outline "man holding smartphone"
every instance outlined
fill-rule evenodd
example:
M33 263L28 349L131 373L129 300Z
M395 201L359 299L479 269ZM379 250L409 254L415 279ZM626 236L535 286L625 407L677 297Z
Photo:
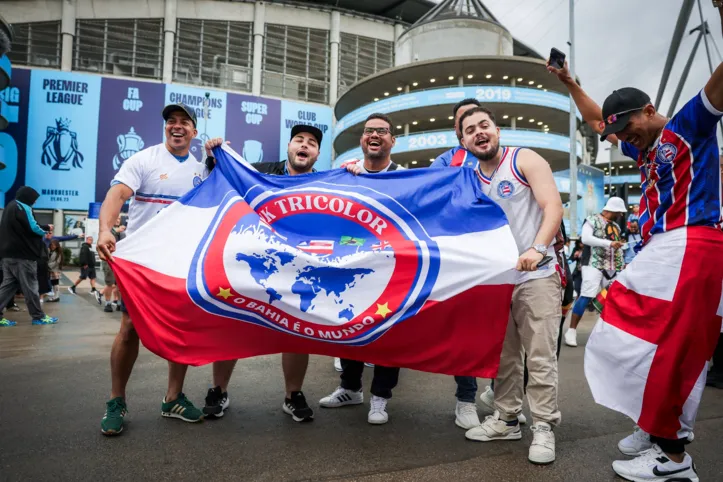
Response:
M522 436L518 417L521 413L523 397L523 354L527 355L529 378L527 393L533 419L533 439L527 459L536 464L549 464L555 460L555 441L553 427L559 424L561 418L557 402L558 375L556 351L561 313L561 280L556 268L554 241L562 220L563 211L562 204L549 164L535 152L527 149L500 147L499 140L500 131L495 122L494 114L484 107L474 107L461 116L460 124L464 145L479 161L476 171L483 193L499 204L506 214L520 254L517 269L520 273L513 295L509 320L494 390L495 413L478 426L467 431L466 438L485 442L497 440L520 440Z
M721 329L723 310L723 219L721 207L721 175L718 162L717 124L723 115L723 64L718 66L705 86L670 119L657 112L648 95L636 88L621 88L607 97L602 108L586 94L570 75L566 66L559 69L548 64L548 68L568 89L585 121L606 140L618 146L624 154L636 160L641 173L642 191L640 206L642 250L611 286L604 310L587 344L585 356L585 372L595 400L599 403L629 415L640 428L617 445L625 455L638 455L634 460L614 461L613 470L623 478L636 481L699 480L691 456L684 450L692 431L703 390L708 362L713 354Z

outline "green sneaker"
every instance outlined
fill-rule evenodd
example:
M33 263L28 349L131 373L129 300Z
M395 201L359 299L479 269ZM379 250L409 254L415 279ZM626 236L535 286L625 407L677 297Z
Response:
M101 422L101 432L105 435L118 435L123 431L124 423L124 417L127 413L127 407L125 401L122 397L117 397L105 403L107 406L105 414Z
M162 416L166 417L177 418L187 422L195 423L203 420L203 415L202 411L196 408L186 397L183 393L180 393L176 400L167 403L164 397L162 405Z
M1 318L0 321L0 327L6 327L15 326L17 322L11 321L5 318Z

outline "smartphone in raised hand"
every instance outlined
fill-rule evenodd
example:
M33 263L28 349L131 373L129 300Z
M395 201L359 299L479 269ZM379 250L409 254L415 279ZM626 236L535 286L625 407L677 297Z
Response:
M558 69L562 69L564 65L566 56L563 52L553 47L550 52L549 60L551 66Z

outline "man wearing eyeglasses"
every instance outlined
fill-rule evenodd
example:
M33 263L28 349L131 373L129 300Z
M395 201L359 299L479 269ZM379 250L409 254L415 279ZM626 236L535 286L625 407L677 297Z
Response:
M377 113L369 116L366 120L360 142L364 156L363 160L353 160L341 165L353 174L373 174L404 169L391 160L391 150L396 143L391 119L387 115ZM340 386L333 392L320 400L320 406L326 408L334 408L350 405L362 404L364 400L362 388L362 378L364 363L360 361L341 359L342 372ZM387 402L392 396L392 391L398 384L399 368L375 365L373 378L370 391L372 395L368 417L368 422L375 425L388 423L388 416L386 409Z
M657 112L648 95L635 88L621 88L608 96L601 109L571 77L566 66L559 70L548 64L548 68L568 89L585 121L606 140L618 146L624 154L636 160L641 173L640 229L642 237L641 249L638 255L617 278L608 293L605 308L586 346L585 372L595 400L599 403L627 414L638 423L639 429L618 444L620 451L637 459L613 462L613 470L623 478L636 481L699 480L692 459L685 449L691 434L705 383L706 370L720 333L723 313L723 218L721 212L721 175L718 163L717 125L723 115L723 64L719 65L705 86L670 119Z

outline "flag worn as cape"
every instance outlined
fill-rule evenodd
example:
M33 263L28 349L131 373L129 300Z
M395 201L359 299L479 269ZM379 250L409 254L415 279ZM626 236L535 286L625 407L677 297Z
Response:
M446 374L492 377L496 374L516 276L517 248L502 209L482 194L472 169L410 170L355 176L342 169L296 176L263 175L250 168L234 151L226 146L214 149L217 164L210 177L119 244L112 264L133 323L144 345L163 358L190 365L283 352L320 354Z

